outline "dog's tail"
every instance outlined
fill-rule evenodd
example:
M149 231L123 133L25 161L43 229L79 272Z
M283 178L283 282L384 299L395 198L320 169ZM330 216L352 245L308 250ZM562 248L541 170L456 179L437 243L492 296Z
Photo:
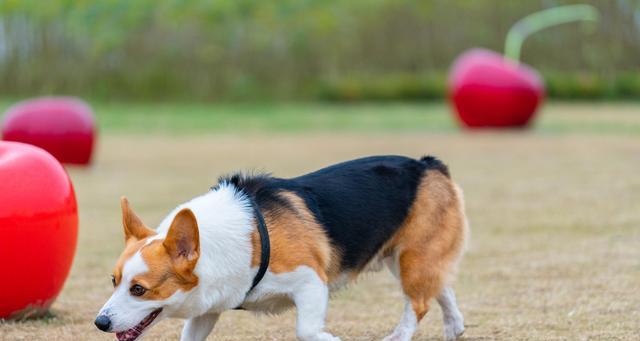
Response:
M426 167L427 170L433 169L438 171L447 177L450 177L450 173L448 168L447 165L437 158L433 156L427 155L419 159L419 161L423 163Z

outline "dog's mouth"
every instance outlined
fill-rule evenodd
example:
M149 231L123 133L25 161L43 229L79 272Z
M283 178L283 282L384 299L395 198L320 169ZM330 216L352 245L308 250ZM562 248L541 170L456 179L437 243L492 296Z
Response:
M162 311L162 308L160 308L155 310L146 317L138 324L132 328L125 331L120 332L116 333L116 338L117 336L118 341L133 341L137 339L143 332L146 328L152 324L152 323Z

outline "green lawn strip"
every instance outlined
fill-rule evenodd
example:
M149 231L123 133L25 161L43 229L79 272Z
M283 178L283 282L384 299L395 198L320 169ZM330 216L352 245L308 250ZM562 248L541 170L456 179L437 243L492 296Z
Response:
M272 133L329 132L434 132L454 133L459 131L457 124L447 104L442 102L398 103L326 103L318 102L242 103L112 102L93 102L92 105L97 115L100 131L106 133L159 133L163 134L264 132ZM553 134L575 133L582 134L609 134L640 135L640 104L626 103L604 103L594 104L578 102L568 103L548 104L534 125L534 132ZM3 111L11 105L11 100L0 100L0 107ZM580 114L583 107L590 111L584 115Z
M339 131L450 131L455 129L455 123L446 113L446 107L440 104L334 104L312 103L228 104L112 104L95 107L101 124L106 131L148 130L174 133L195 132L254 132L258 131L275 132Z

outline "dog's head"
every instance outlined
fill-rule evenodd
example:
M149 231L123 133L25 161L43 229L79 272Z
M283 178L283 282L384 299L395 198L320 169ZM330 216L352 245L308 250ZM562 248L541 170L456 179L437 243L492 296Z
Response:
M198 284L198 278L194 272L200 254L199 233L196 219L192 211L186 208L176 214L165 237L161 236L147 227L131 209L127 200L124 196L121 200L125 241L125 248L118 260L112 274L112 283L115 289L113 294L100 311L95 321L96 327L106 332L115 332L119 341L133 341L143 334L148 328L163 318L171 316L173 311L184 301L188 292Z

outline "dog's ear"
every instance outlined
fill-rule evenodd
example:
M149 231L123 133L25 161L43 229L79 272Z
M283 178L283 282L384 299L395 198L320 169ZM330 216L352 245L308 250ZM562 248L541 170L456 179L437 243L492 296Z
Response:
M131 208L129 202L123 195L121 199L122 216L125 239L126 244L131 241L144 239L155 234L155 232L147 227L135 213Z
M170 227L163 244L168 253L178 268L185 270L193 270L198 259L200 251L199 232L196 218L193 212L189 208L185 208L177 213Z

